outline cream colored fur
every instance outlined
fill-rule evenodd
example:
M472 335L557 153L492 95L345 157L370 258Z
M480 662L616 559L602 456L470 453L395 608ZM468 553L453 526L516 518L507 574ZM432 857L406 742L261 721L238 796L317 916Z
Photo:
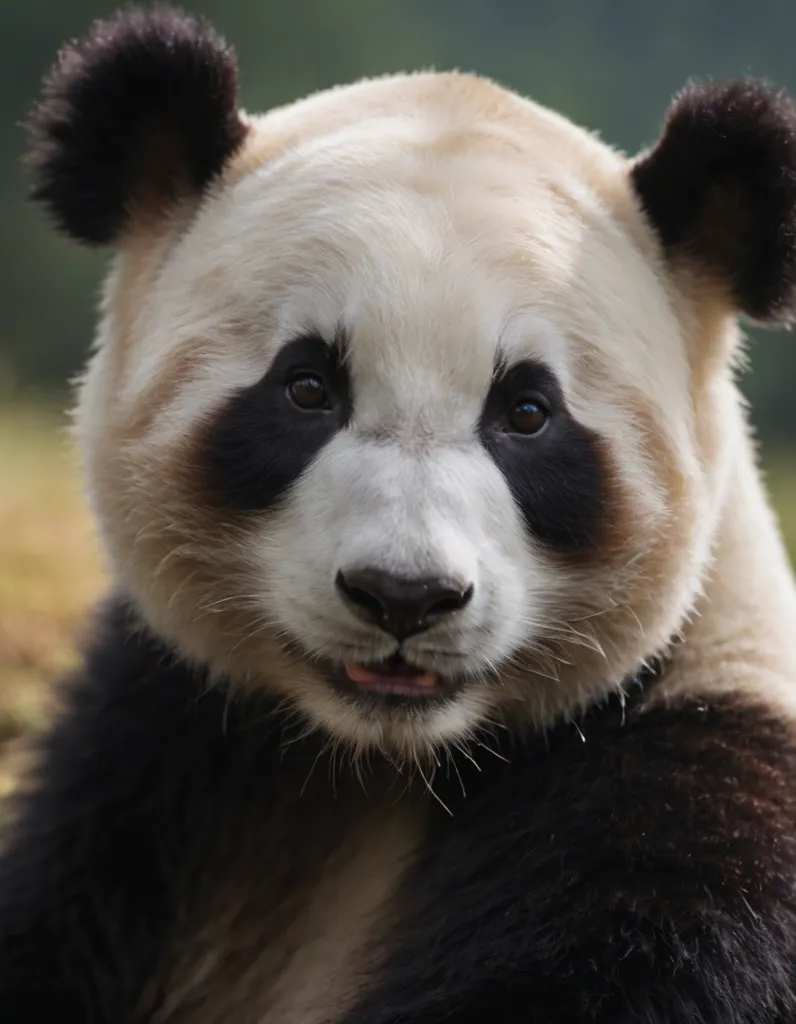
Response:
M423 74L370 81L320 94L251 121L250 137L211 196L154 224L150 216L132 224L108 281L96 351L80 390L75 423L94 507L116 575L131 590L152 625L187 654L242 686L271 688L355 750L384 744L410 759L444 743L465 743L475 724L500 718L540 727L619 687L628 673L683 632L665 695L738 688L796 711L796 593L759 477L731 369L740 336L722 289L686 264L666 265L629 182L630 161L562 118L483 80L468 76ZM204 504L197 482L197 437L231 393L260 379L280 345L307 328L331 337L342 322L353 339L357 419L303 476L284 511L261 517L218 516ZM574 415L606 439L616 513L611 546L585 562L551 556L527 536L501 475L477 443L475 427L498 345L514 355L544 359L557 373ZM412 718L394 714L367 722L330 690L320 675L280 646L285 633L331 658L387 656L387 641L359 626L333 596L335 558L377 558L394 570L448 569L468 573L480 584L472 606L444 637L474 682L452 708ZM421 638L412 652L435 668L446 664ZM387 451L368 440L379 431L391 439ZM487 688L477 683L495 667L500 679Z
M426 809L421 799L399 800L401 785L391 788L370 776L367 795L354 775L340 777L332 800L327 776L320 769L309 776L282 777L278 799L268 787L236 816L219 823L219 835L228 837L219 850L207 854L206 890L185 893L183 911L140 1009L155 1024L226 1024L230 1021L276 1024L322 1024L343 1018L384 956L391 929L404 908L395 898L403 874L423 837ZM291 836L285 843L275 845L273 833L280 822L291 822Z

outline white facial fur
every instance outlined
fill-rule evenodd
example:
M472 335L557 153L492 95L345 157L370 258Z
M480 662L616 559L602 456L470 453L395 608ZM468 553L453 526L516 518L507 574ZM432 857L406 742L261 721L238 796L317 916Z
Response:
M321 96L255 122L250 145L216 193L160 237L133 233L109 283L99 346L81 391L77 421L92 498L117 575L152 624L188 655L239 685L263 687L298 705L310 720L360 748L380 744L409 753L465 737L479 724L502 715L540 725L611 689L670 638L695 600L720 489L713 459L706 459L693 400L691 347L703 326L658 265L655 245L632 197L624 159L562 120L487 83L455 75L382 80ZM342 330L348 338L353 417L300 476L278 510L241 515L208 506L199 481L199 439L232 394L260 380L284 344L309 331L332 341ZM535 358L554 371L572 415L605 441L615 507L613 545L585 560L550 550L527 531L506 481L479 439L478 424L499 352L508 362ZM364 565L408 576L452 576L474 587L473 601L445 624L405 641L402 652L419 665L463 675L470 681L455 702L424 713L363 712L331 689L310 658L367 662L392 655L397 642L353 617L334 587L336 572ZM731 407L729 376L716 369L715 414ZM306 661L282 646L287 638L312 656Z

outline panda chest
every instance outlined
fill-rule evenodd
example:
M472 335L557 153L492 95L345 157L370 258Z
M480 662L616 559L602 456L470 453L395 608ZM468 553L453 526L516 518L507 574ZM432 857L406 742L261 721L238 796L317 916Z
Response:
M152 1024L318 1024L340 1020L356 1001L386 955L386 942L396 915L394 895L422 832L422 815L415 805L395 803L395 796L379 800L352 789L328 800L328 789L314 793L291 793L264 807L255 800L233 810L219 829L218 848L199 852L181 900L181 907L173 933L166 938L158 969L147 990L145 1012Z

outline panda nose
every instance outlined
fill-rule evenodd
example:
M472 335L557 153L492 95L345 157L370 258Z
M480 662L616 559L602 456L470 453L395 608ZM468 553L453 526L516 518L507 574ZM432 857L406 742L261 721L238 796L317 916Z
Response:
M473 596L473 585L463 586L447 580L430 578L414 579L397 577L379 570L366 568L345 573L337 572L336 585L351 610L363 621L374 624L400 641L412 635L425 631L451 614L464 608Z

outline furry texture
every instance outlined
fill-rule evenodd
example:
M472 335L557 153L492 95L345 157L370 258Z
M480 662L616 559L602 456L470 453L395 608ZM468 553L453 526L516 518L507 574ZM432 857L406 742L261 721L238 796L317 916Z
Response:
M88 36L65 47L44 86L42 102L30 120L33 197L44 204L61 228L76 239L93 245L113 242L135 218L147 215L158 221L179 199L194 196L213 180L244 139L246 129L237 111L237 69L234 54L209 26L172 8L156 7L148 11L132 9L97 24Z
M136 633L138 626L122 602L110 604L82 673L71 683L67 709L45 741L37 776L22 799L18 821L3 856L0 874L0 1010L7 1021L57 1018L70 1023L129 1020L157 959L158 943L175 905L177 882L186 865L184 850L190 836L212 836L223 801L223 783L233 755L221 728L223 696L215 690L199 700L206 685L172 661L164 646Z
M605 458L600 437L577 422L568 410L556 376L542 365L518 362L507 374L498 373L486 399L480 425L483 442L502 472L531 534L545 543L568 552L607 550L611 543L611 528L619 495L612 493L610 458ZM549 435L541 445L535 436L527 437L507 429L507 412L518 395L530 395L545 403L550 415L545 428Z
M127 12L96 29L61 60L36 120L39 197L77 237L119 245L75 419L93 509L127 610L116 605L45 747L41 768L0 865L0 1015L16 1024L39 1015L112 1024L378 1024L536 1020L550 1024L787 1024L794 1020L796 672L796 588L758 473L733 372L739 339L735 313L785 318L793 276L794 156L791 101L758 83L691 89L675 101L659 146L632 162L569 122L485 80L456 74L399 75L329 91L245 122L234 111L234 62L222 44L183 14ZM454 580L469 599L420 633L393 635L355 610L335 580L363 571L372 579ZM387 659L420 672L431 699L360 692ZM664 678L641 689L628 680L677 636ZM517 434L513 411L530 400L548 409L546 429ZM291 401L294 374L311 373L325 400ZM149 111L167 114L146 142Z
M232 396L207 428L201 444L203 468L211 496L237 510L266 510L276 505L321 450L350 417L350 385L339 346L327 346L321 337L298 338L285 346L262 379ZM327 385L331 407L308 411L297 409L288 396L286 384L299 372L310 372Z
M246 142L190 222L147 237L145 229L123 248L108 287L99 348L80 389L76 423L93 505L119 578L158 634L239 687L294 701L318 725L360 750L388 745L400 759L466 738L470 730L507 710L540 727L613 689L671 634L692 604L721 497L726 462L700 447L713 437L712 419L735 415L730 380L719 381L708 404L692 399L684 335L696 347L704 338L671 302L655 258L657 242L638 208L623 159L575 128L485 82L463 76L418 75L361 83L252 120ZM399 653L418 667L462 679L458 700L403 716L386 709L364 715L330 688L322 663L375 662L398 654L396 639L355 617L334 585L338 574L367 568L404 578L455 579L474 590L468 605L424 635L406 638ZM332 345L344 335L351 407L333 429L302 433L292 412L285 446L264 435L287 380L283 352L308 334ZM494 439L526 385L517 368L543 365L554 419L539 437ZM208 455L217 470L215 491L248 488L248 507L208 500ZM496 365L514 385L493 410L490 395ZM267 378L274 402L265 410L252 389ZM249 167L260 146L272 147L270 156Z
M453 817L439 816L401 894L408 913L392 939L396 951L364 1006L350 1018L351 1024L395 1024L399 1021L512 1022L623 1024L784 1024L796 1016L796 789L796 742L792 729L765 706L732 699L692 700L650 710L638 692L624 710L615 701L519 750L509 743L500 748L510 764L480 758L480 773L469 763L438 788Z
M706 84L690 83L676 98L668 114L661 141L635 165L632 174L643 204L667 248L683 251L726 284L739 310L760 321L789 322L793 319L796 282L796 104L787 92L755 79L742 79L726 83Z
M792 729L765 707L732 697L653 707L644 688L634 687L625 706L612 702L533 740L483 738L486 746L454 757L436 776L421 848L408 866L394 901L399 910L363 992L343 1017L350 1024L481 1020L486 1012L497 1022L680 1024L783 1024L796 1014L796 796L796 742ZM0 871L0 1011L9 1024L53 1016L67 1023L123 1024L133 1020L211 1020L201 1001L181 1016L157 982L156 969L183 949L186 937L170 951L182 898L195 909L211 865L226 889L247 885L233 869L242 837L219 844L219 826L257 794L279 793L289 777L291 729L263 703L231 701L169 655L119 601L110 604L80 677L71 687L67 709L45 744L39 780L25 799ZM264 803L256 830L259 865L269 864L271 843L288 843L290 871L280 881L282 905L292 908L288 893L312 877L311 861L332 835L341 844L345 807L322 763L305 803L304 830L296 818L289 841L281 832L279 802ZM228 1008L242 976L252 971L273 922L258 909L255 929L223 977ZM377 787L357 813L379 816L385 801ZM414 802L418 794L401 783L389 802ZM257 1024L256 997L235 1019ZM257 906L256 887L242 888L240 898ZM314 796L328 807L318 815ZM379 777L375 761L366 778Z

